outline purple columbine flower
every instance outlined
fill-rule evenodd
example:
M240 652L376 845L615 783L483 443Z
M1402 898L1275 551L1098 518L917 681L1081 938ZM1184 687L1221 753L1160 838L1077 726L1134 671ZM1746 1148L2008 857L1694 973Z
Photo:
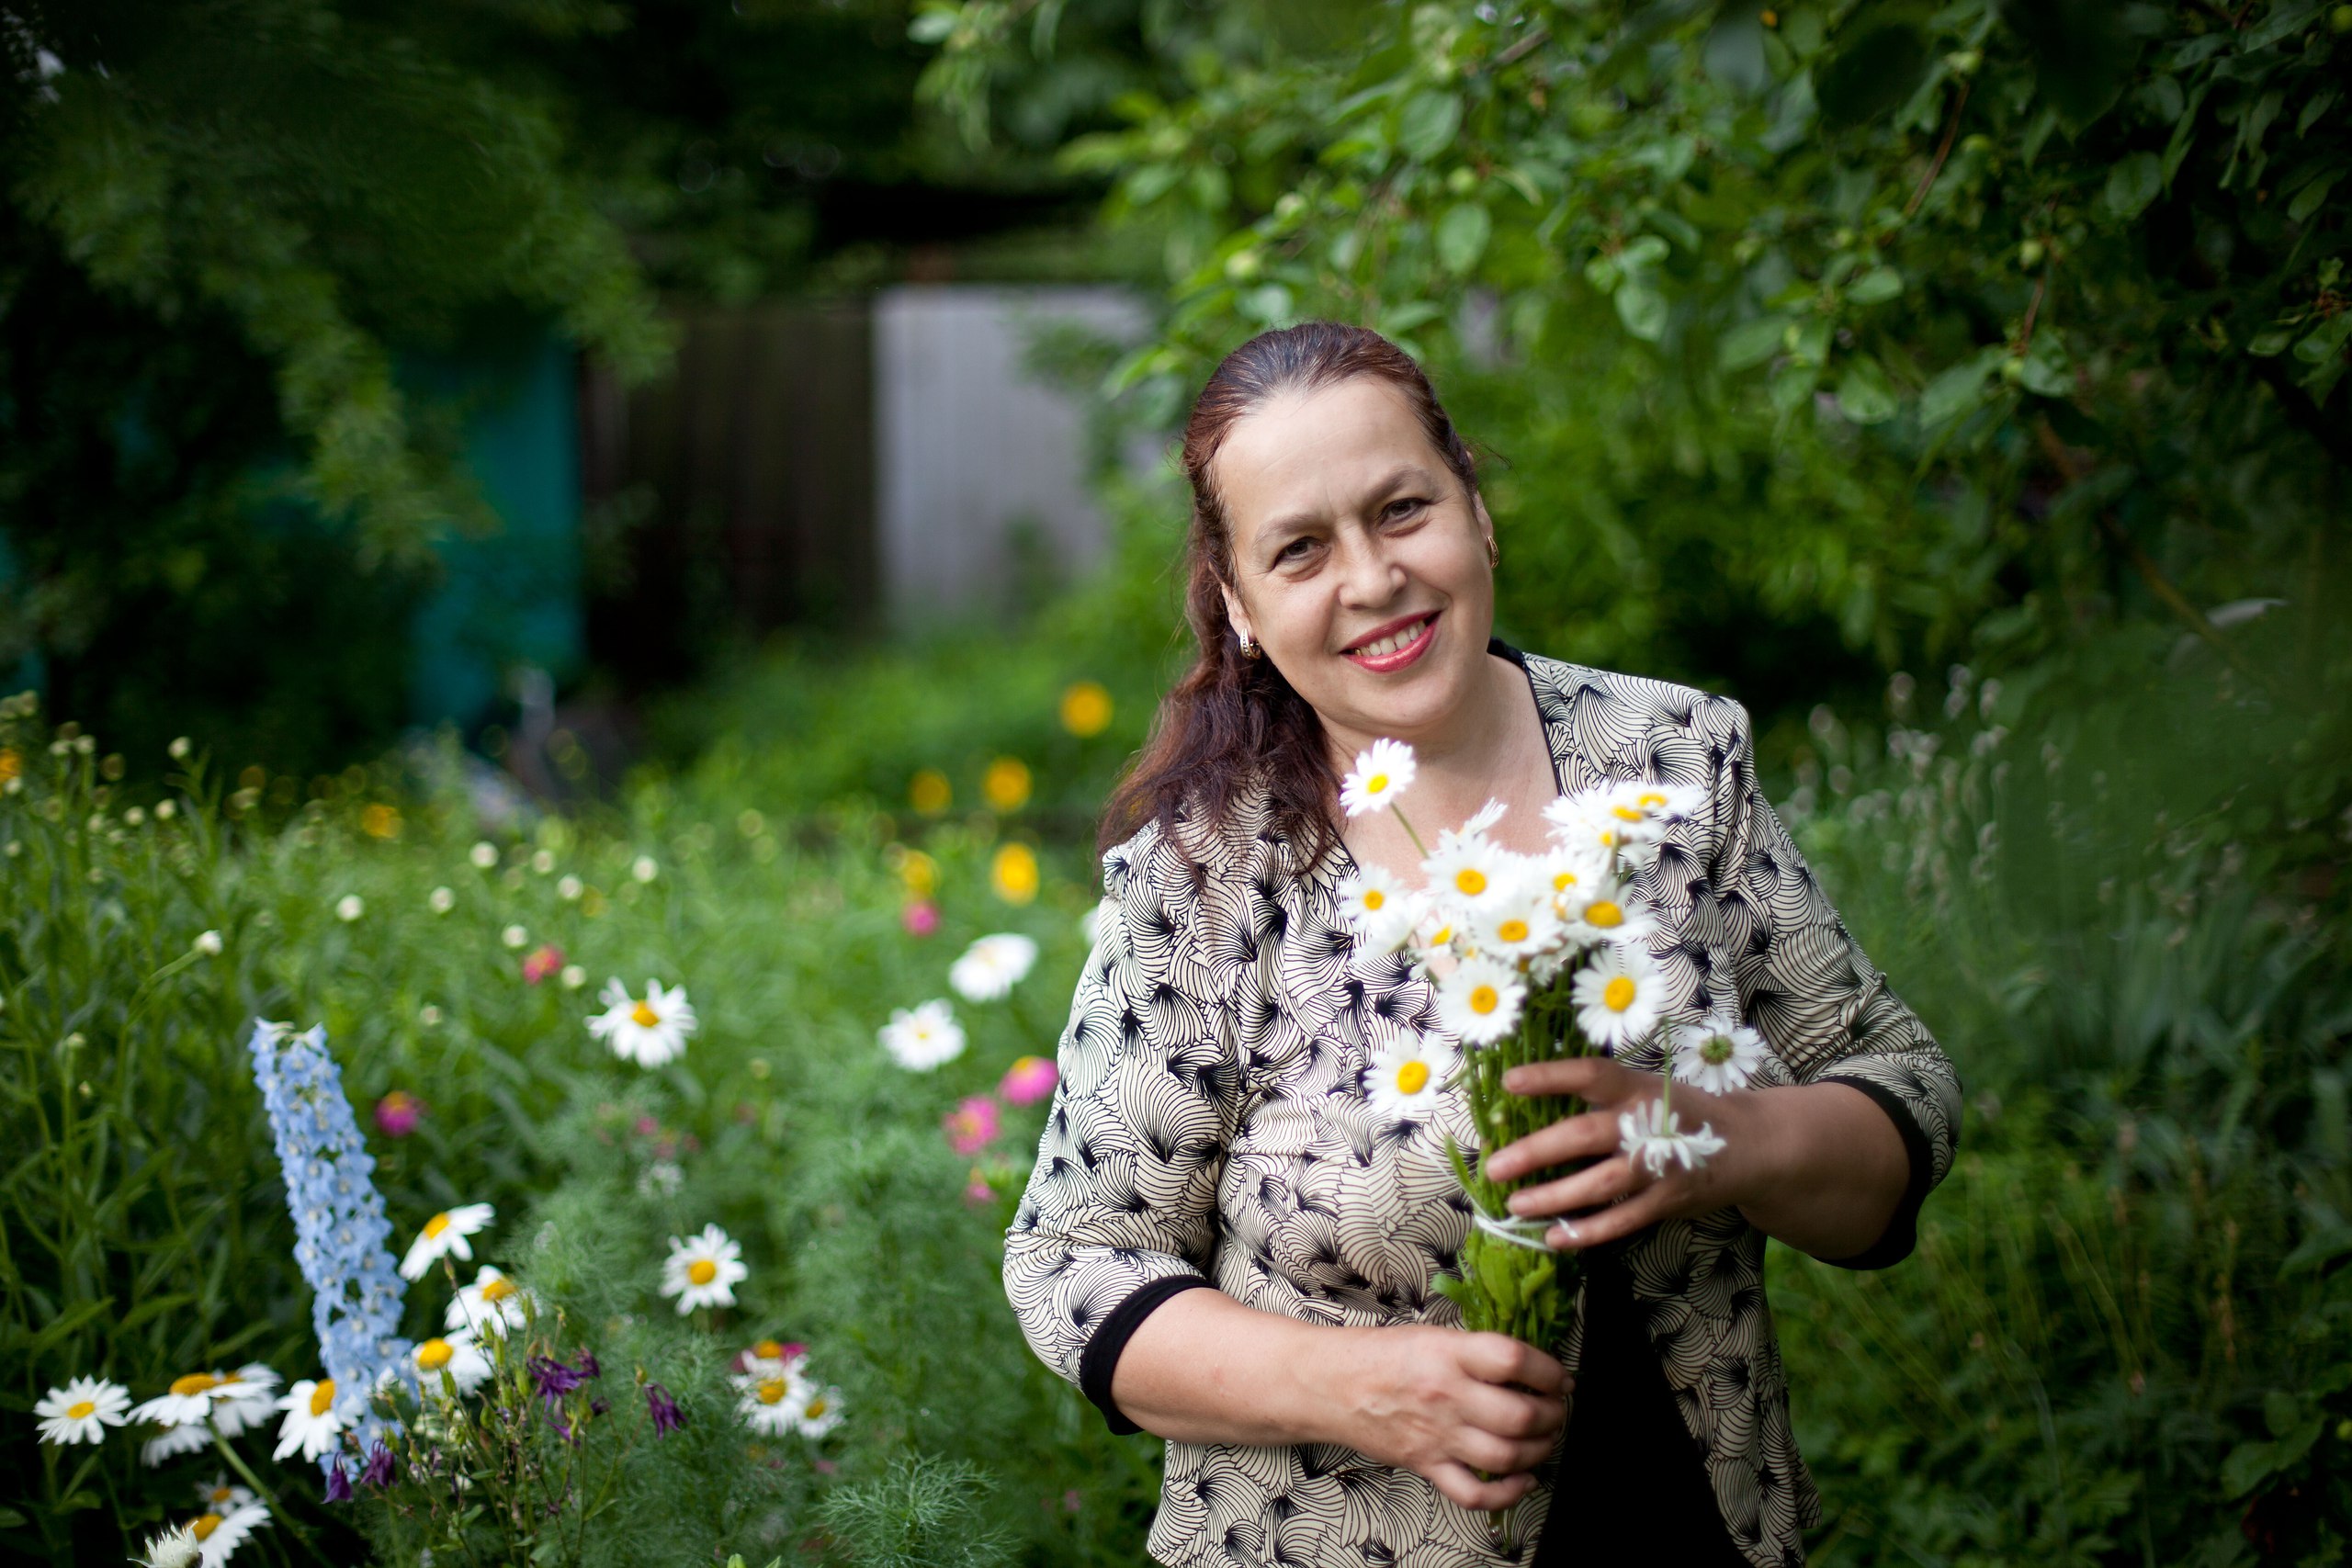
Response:
M589 1375L551 1358L542 1356L530 1358L527 1366L550 1416L560 1417L562 1400L587 1381Z
M353 1487L340 1457L334 1461L325 1482L325 1500L330 1503L349 1502L353 1497Z
M601 1364L592 1351L584 1348L580 1352L574 1363L576 1369L584 1379L601 1378Z
M391 1450L380 1441L370 1447L358 1478L361 1483L371 1487L380 1489L390 1485L394 1476L394 1456Z
M684 1416L679 1404L665 1388L658 1382L647 1382L645 1389L650 1412L657 1438L684 1426Z

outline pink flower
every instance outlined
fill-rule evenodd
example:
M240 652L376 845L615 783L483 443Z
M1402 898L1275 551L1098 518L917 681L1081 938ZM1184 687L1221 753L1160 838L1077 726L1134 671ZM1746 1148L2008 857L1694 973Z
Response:
M535 986L561 970L565 961L563 950L552 944L543 944L522 961L522 975L526 983Z
M959 1155L969 1155L977 1152L994 1140L1001 1129L998 1108L993 1099L986 1096L975 1096L963 1100L955 1110L943 1118L943 1125L954 1151Z
M901 924L909 934L919 937L926 937L936 931L940 923L940 913L936 905L926 899L910 901L901 909Z
M424 1116L425 1108L420 1100L404 1090L393 1089L379 1100L373 1112L375 1122L381 1132L391 1138L404 1138L413 1133Z
M972 1169L963 1192L964 1201L969 1207L981 1207L993 1201L995 1195L993 1188L981 1169L976 1166Z
M1034 1055L1023 1055L1013 1064L1001 1083L1000 1091L1008 1102L1017 1106L1026 1106L1050 1096L1057 1084L1057 1071L1054 1060Z

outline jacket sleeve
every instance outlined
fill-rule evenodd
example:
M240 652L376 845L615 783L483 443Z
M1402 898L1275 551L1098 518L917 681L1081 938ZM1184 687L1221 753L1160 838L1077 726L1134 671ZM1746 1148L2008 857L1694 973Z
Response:
M1111 1374L1128 1337L1149 1312L1182 1290L1209 1286L1217 1224L1216 1189L1236 1119L1239 1085L1228 1011L1211 994L1207 973L1195 960L1198 873L1149 829L1105 859L1106 897L1098 910L1095 941L1058 1045L1059 1079L1030 1181L1007 1235L1004 1286L1034 1352L1099 1405L1115 1433L1137 1431L1110 1399Z
M1831 1261L1850 1268L1881 1268L1902 1259L1915 1246L1917 1215L1928 1193L1949 1172L1956 1152L1962 1087L1950 1060L1917 1017L1901 1001L1849 932L1757 783L1749 717L1743 706L1727 702L1730 730L1713 795L1718 845L1711 872L1729 933L1741 1010L1800 1083L1845 1082L1872 1099L1892 1120L1905 1146L1910 1174L1904 1197L1883 1236L1862 1254Z

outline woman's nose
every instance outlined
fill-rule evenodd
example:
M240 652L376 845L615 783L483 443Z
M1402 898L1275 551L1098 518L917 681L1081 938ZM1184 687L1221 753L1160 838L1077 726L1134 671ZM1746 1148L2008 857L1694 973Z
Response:
M1374 608L1392 601L1403 585L1406 575L1400 564L1394 559L1379 539L1365 531L1351 529L1341 533L1339 541L1339 579L1341 602L1351 607Z

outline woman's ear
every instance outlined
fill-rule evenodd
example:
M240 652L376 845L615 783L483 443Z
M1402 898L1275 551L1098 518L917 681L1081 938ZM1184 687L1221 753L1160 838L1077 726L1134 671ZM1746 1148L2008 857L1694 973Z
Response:
M1247 615L1237 593L1231 586L1220 578L1219 586L1226 608L1229 624L1236 635L1246 646L1255 639Z
M1483 496L1474 490L1471 496L1475 517L1483 538L1491 566L1498 565L1498 547L1492 520L1484 503Z

